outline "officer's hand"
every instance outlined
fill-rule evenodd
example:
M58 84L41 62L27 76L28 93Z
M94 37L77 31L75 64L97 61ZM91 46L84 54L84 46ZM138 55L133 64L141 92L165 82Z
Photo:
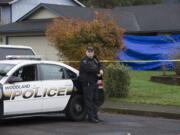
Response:
M104 74L104 73L102 69L100 71L101 76L102 75Z

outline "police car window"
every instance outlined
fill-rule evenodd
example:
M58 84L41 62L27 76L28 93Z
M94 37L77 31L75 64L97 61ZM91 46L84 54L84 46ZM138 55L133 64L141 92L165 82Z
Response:
M77 77L76 73L75 73L70 70L66 68L65 67L66 74L68 79L75 79Z
M37 80L36 79L36 65L27 65L29 66L25 66L17 70L13 75L14 77L18 77L22 79L22 82L33 81Z
M2 77L6 76L6 74L16 65L10 64L0 64L0 79L2 79Z
M65 74L64 73L63 67L56 65L47 64L43 64L41 65L40 66L40 75L42 80L60 80L65 78Z

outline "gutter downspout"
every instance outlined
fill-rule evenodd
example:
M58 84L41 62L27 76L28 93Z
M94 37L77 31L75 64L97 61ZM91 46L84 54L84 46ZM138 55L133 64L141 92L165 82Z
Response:
M10 5L10 23L12 23L12 5Z
M9 43L9 41L8 36L5 36L5 44L8 45Z

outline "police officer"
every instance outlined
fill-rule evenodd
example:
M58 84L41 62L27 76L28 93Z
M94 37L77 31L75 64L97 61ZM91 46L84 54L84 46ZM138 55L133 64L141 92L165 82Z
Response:
M98 117L98 113L97 115L98 109L98 83L97 85L98 80L98 76L103 75L103 73L102 66L97 58L97 57L94 56L94 51L93 47L89 46L86 50L86 55L85 57L81 59L80 68L80 76L79 76L81 83L83 91L84 98L85 104L87 108L88 118L90 122L97 123L101 121Z

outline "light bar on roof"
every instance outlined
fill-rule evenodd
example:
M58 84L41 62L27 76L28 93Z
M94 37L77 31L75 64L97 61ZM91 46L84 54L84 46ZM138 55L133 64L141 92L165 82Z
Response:
M6 58L8 60L40 60L43 59L39 56L27 55L26 55L7 55Z

